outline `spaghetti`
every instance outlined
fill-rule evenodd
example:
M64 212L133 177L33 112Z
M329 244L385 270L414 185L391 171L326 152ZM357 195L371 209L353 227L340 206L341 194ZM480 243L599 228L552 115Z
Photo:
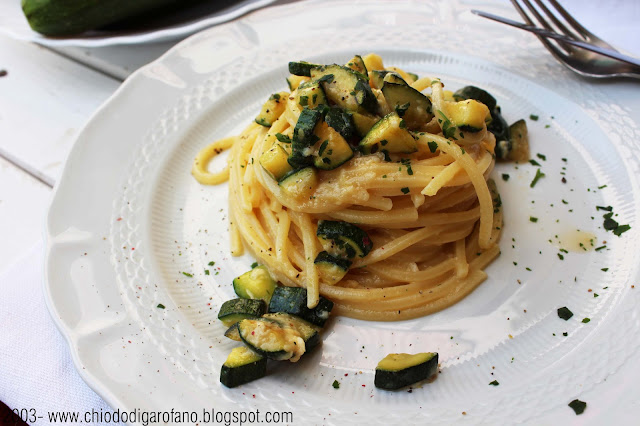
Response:
M293 63L311 69L310 75L290 76L291 92L272 95L257 120L239 135L216 142L202 151L194 163L193 174L200 183L215 184L225 179L228 172L232 254L238 256L247 248L285 286L306 287L309 307L316 306L320 294L333 301L338 314L361 319L390 321L414 318L436 312L461 300L488 276L483 270L499 253L498 242L502 225L501 201L489 176L495 164L496 139L484 123L491 119L488 108L478 101L454 99L438 79L420 78L397 68L385 68L379 56L356 57L345 66L325 66L303 63ZM336 222L364 231L372 246L364 256L329 251L325 258L344 257L330 271L348 265L339 277L327 273L318 259L327 246L318 224ZM226 169L214 175L205 171L210 158L229 146L231 151ZM337 125L330 117L337 110L356 124L356 134ZM365 93L352 90L345 96L340 91L342 69ZM347 140L352 156L336 167L336 153L340 153L342 140ZM326 98L326 103L316 103L317 97L302 98L302 91L311 87ZM311 119L312 141L304 144L304 126ZM279 152L288 160L274 167L272 161ZM408 103L392 90L414 96ZM375 105L364 98L373 93ZM430 88L428 96L420 93Z

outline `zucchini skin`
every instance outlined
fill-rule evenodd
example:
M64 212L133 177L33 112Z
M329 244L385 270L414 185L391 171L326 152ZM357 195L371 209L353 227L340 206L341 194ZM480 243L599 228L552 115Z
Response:
M225 326L229 327L241 320L247 318L256 318L262 316L266 311L266 303L261 299L254 299L239 298L225 301L218 312L218 319L222 321Z
M102 27L107 25L160 7L179 2L178 0L87 0L80 1L73 0L22 0L22 10L31 27L35 31L48 36L60 36L71 35Z
M427 379L437 373L438 363L438 354L434 353L433 357L423 363L406 368L401 370L391 371L376 368L375 374L374 385L378 388L388 390L396 390Z
M256 355L251 357L247 357L248 362L241 365L233 366L226 365L229 360L222 365L220 376L220 382L228 388L232 388L261 378L266 375L267 363L267 358ZM246 348L235 348L230 355L229 358L233 358L234 354L240 351L246 351Z
M297 316L317 326L323 327L327 320L334 304L329 300L320 296L318 305L312 309L307 308L307 290L303 288L278 286L276 289L269 304L268 312L273 313L282 312Z

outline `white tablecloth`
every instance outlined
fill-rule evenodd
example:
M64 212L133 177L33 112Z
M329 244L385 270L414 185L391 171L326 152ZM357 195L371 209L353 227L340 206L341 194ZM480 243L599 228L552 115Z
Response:
M81 379L72 362L68 345L54 324L45 303L43 292L43 277L44 249L42 243L38 243L19 261L0 276L0 398L9 408L26 409L35 409L37 416L44 416L29 424L51 424L47 415L67 410L79 411L84 418L84 411L111 411L110 407Z

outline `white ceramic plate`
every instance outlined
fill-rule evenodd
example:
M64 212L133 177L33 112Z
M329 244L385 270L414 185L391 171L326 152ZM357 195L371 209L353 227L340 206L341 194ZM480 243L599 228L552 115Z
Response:
M266 9L240 21L220 26L189 38L155 62L136 72L90 121L75 144L55 193L48 219L47 293L52 314L70 343L79 370L87 382L113 406L121 409L178 410L272 410L293 412L293 423L412 423L421 418L435 424L450 424L464 419L476 423L570 421L577 419L567 403L588 394L635 358L640 344L640 325L633 312L640 298L630 285L638 282L639 206L637 141L639 137L637 107L629 85L589 85L563 70L530 38L485 23L471 15L465 3L418 4L367 2L356 8L336 1ZM275 364L268 377L233 390L218 383L219 369L232 346L215 316L222 302L233 297L231 279L250 268L251 257L231 258L227 247L227 186L202 187L188 173L193 156L210 141L238 132L253 118L268 94L285 88L286 61L299 59L344 62L355 53L379 52L387 63L424 75L440 76L448 89L474 83L496 95L508 121L526 118L533 150L546 176L530 189L535 166L503 164L494 172L506 212L501 256L488 268L489 279L459 304L429 317L397 323L377 323L338 318L329 323L322 347L296 365ZM442 370L436 382L409 392L383 392L372 387L375 364L388 352L438 351ZM621 238L603 230L599 206L613 206L617 221L633 226ZM594 244L607 249L566 252L579 231L593 233ZM286 22L306 22L305 35L294 40L278 29ZM588 411L580 419L598 419L598 401L591 399ZM557 317L557 307L568 306L575 314L567 323ZM330 386L335 379L341 383L339 391ZM500 7L485 6L486 10L500 12Z
M17 39L34 42L44 45L60 47L64 46L91 47L148 43L180 39L208 27L232 20L251 11L270 4L277 0L217 0L193 4L171 13L157 14L146 20L142 26L139 22L121 24L117 26L113 25L107 29L94 31L77 36L65 37L47 37L35 32L30 28L21 8L21 2L17 0L0 0L0 30Z

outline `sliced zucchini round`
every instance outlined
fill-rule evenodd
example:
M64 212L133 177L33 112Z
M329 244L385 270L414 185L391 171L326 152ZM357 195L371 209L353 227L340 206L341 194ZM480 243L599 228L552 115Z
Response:
M280 188L289 195L295 198L305 198L311 195L314 191L318 183L317 171L312 167L307 167L300 170L295 171L285 176L279 183Z
M238 323L236 323L232 325L225 331L224 336L232 340L237 341L242 341L239 334L238 327Z
M356 256L364 257L371 251L373 244L367 233L357 226L347 222L337 221L320 220L318 223L317 235L325 251L334 256L352 258Z
M293 328L300 334L305 343L305 353L310 352L313 348L317 346L320 341L320 333L321 327L310 323L298 317L282 312L265 314L264 318L270 319L276 321L284 327Z
M240 337L245 344L251 349L257 353L268 358L276 360L288 360L297 361L305 351L305 345L304 341L300 335L295 329L285 327L276 321L265 318L259 318L255 319L244 319L238 323L238 329Z
M237 347L232 350L222 367L220 375L220 382L227 387L232 388L249 382L264 377L266 374L267 359L246 347Z
M268 303L276 287L276 281L272 278L265 265L260 265L245 273L233 280L233 285L235 293L240 297L246 299L262 299L266 303Z
M322 251L317 256L314 262L322 281L330 285L333 285L342 280L347 273L352 262L346 259L334 256L333 256L326 251Z
M307 290L303 288L279 286L275 291L268 308L269 313L275 313L282 312L297 316L317 326L323 327L329 317L334 304L329 300L320 295L318 305L312 309L307 308Z
M484 90L480 88L473 86L466 86L456 91L453 95L457 101L471 99L477 100L487 106L487 108L491 111L495 109L497 105L497 101L491 94Z
M408 85L402 79L402 83L397 83L397 79L401 77L389 77L394 75L390 73L383 78L385 82L382 87L383 94L390 108L394 110L406 105L402 118L406 123L408 128L412 130L419 129L430 121L432 117L432 105L430 100L422 93Z
M359 146L362 152L366 154L372 154L376 152L383 151L390 153L412 153L418 150L417 143L407 129L406 123L399 116L396 112L392 112L381 119L375 124L360 142Z
M388 390L395 390L421 381L427 379L437 373L438 363L438 354L434 352L430 353L408 354L405 353L395 354L390 354L380 361L376 367L374 383L376 387Z
M272 94L263 106L259 115L255 118L255 122L266 127L270 127L284 111L286 107L286 99L290 94L283 92Z
M261 299L250 299L238 298L224 302L218 314L218 318L225 326L229 327L241 320L247 318L254 318L262 316L266 311L266 303Z

